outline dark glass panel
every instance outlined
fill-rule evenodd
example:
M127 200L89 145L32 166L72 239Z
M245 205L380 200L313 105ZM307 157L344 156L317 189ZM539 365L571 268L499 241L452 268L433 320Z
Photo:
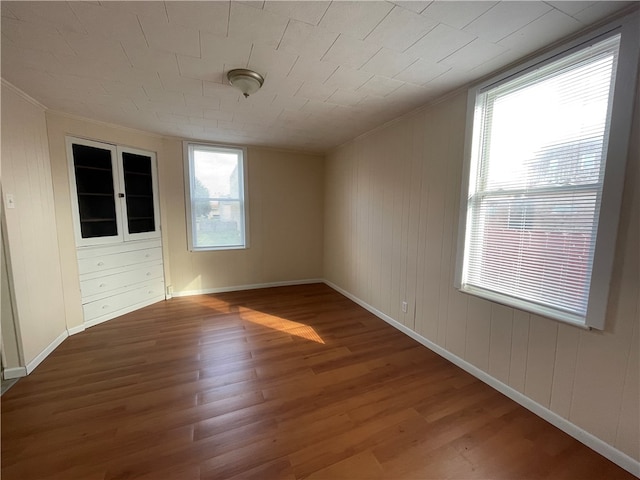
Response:
M80 220L83 221L99 219L112 219L115 221L116 214L115 209L115 205L111 196L85 194L79 194L78 199L80 215Z
M141 233L155 231L155 226L152 179L152 159L148 156L129 153L125 152L123 155L123 171L125 184L128 224L128 229L129 233Z
M115 220L106 220L104 221L81 221L81 233L83 238L88 238L112 236L117 236L117 228Z
M94 170L89 167L76 167L75 171L77 191L80 194L90 193L91 194L100 193L113 196L114 193L112 172L107 170Z
M90 238L106 236L117 236L116 210L113 183L113 170L110 150L76 144L72 145L78 202L82 238Z
M105 169L110 171L112 170L111 155L111 151L105 149L83 145L77 144L73 144L72 147L74 162L75 167L82 166Z
M128 218L148 217L153 219L154 215L153 197L142 197L128 196Z
M129 233L142 233L152 231L155 229L154 218L142 219L129 219Z

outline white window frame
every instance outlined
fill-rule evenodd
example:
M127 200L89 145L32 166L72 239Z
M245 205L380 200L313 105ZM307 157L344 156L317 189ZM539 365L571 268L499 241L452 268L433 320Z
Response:
M534 58L520 65L473 86L468 93L463 166L454 286L462 292L584 328L604 329L609 293L609 287L614 258L631 128L640 49L640 13L636 11ZM467 220L474 126L474 114L477 95L482 91L523 75L592 44L616 34L621 34L618 63L615 80L609 136L606 148L607 155L604 181L586 315L583 319L549 307L536 307L529 302L463 285L463 274L467 228Z
M184 170L186 216L188 247L189 251L205 251L238 250L249 248L249 227L247 201L247 149L243 147L188 141L183 141L183 148ZM191 153L195 148L223 152L232 152L240 155L239 190L240 211L242 212L241 227L241 231L242 243L237 245L207 246L200 247L194 245L194 229L196 225L193 215L192 204L192 197L191 193L194 189L193 162L193 157Z

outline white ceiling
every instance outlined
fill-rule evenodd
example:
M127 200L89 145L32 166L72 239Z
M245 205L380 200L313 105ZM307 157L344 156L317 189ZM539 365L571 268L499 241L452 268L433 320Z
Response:
M2 77L51 109L161 134L218 142L285 147L311 151L325 151L402 114L420 106L604 18L634 2L595 1L519 1L515 2L449 1L330 1L72 2L1 1ZM247 99L225 82L225 73L232 68L252 68L266 78L263 89Z

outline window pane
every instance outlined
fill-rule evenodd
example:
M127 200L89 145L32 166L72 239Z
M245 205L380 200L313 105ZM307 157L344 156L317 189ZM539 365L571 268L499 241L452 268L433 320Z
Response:
M242 236L242 223L240 202L236 201L219 201L197 200L194 202L195 210L201 214L196 215L195 247L220 246L233 246L242 245L243 241Z
M195 150L193 163L196 188L193 193L195 198L238 198L239 188L239 179L238 175L239 161L239 157L237 153L218 152L210 150Z
M595 218L597 191L580 191L563 193L510 196L490 196L485 198L474 208L472 221L475 227L470 237L467 283L471 285L572 313L584 315L586 311L588 288L595 242Z
M192 247L197 249L245 247L245 231L243 185L243 152L239 149L234 149L192 145L190 149L191 201Z
M614 54L607 52L586 64L581 63L577 67L547 74L546 78L539 79L534 77L531 84L525 86L517 85L514 91L504 93L505 87L487 96L485 144L484 149L483 175L487 190L491 189L584 183L597 182L600 172L600 161L605 133Z

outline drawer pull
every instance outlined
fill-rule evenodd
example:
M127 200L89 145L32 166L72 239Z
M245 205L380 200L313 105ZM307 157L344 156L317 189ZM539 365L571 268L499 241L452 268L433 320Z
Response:
M99 262L98 261L97 266L103 266L104 264L104 262Z
M147 276L151 276L151 272L147 272L146 275Z
M102 306L102 309L106 309L110 307L108 304L106 304Z
M151 255L152 254L149 253L145 254L145 258L149 258Z
M150 290L149 289L148 294L152 294L153 292L154 291Z
M107 285L103 283L99 285L99 288L103 288L107 286Z

